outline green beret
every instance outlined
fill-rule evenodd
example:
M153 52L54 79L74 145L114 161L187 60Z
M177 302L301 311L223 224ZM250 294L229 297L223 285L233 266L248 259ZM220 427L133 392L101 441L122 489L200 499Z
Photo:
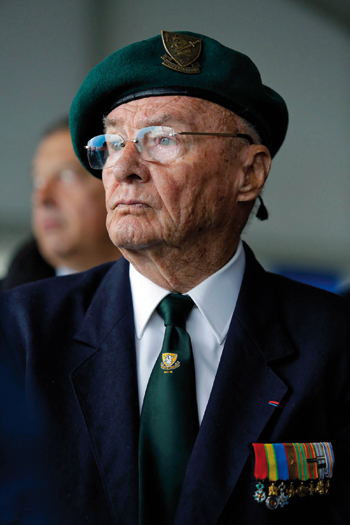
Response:
M163 31L161 35L127 46L113 53L95 67L86 77L73 101L70 112L70 125L73 145L76 155L87 170L95 176L100 178L102 174L100 170L93 170L88 163L85 146L90 138L104 133L102 119L116 107L130 101L151 96L182 95L200 98L219 104L247 120L256 128L263 142L274 156L284 140L288 124L288 111L283 98L270 88L263 85L258 69L246 55L233 50L206 36L189 32L170 33Z

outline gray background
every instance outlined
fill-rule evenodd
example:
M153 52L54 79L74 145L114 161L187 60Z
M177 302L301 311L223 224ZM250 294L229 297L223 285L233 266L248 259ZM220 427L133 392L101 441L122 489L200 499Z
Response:
M350 276L350 146L350 100L350 0L178 0L172 3L159 0L138 1L86 0L0 0L1 113L0 128L1 145L0 238L0 275L4 273L9 258L14 249L30 230L30 163L42 131L54 119L66 113L81 82L91 68L108 54L125 45L160 33L161 29L197 31L213 37L225 44L249 55L259 67L264 83L279 91L287 102L290 113L290 126L285 143L274 161L264 196L271 218L265 223L252 219L243 236L268 267L288 263L338 271L345 280Z

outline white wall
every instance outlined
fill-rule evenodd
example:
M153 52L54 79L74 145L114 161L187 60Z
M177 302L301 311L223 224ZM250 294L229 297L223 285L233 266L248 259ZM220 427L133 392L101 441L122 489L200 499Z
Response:
M349 68L350 32L298 1L286 0L178 0L175 4L157 0L140 1L90 0L29 0L13 0L0 3L1 120L0 223L0 272L1 268L1 246L9 247L19 237L29 230L30 190L28 175L32 154L44 127L67 110L80 83L92 65L118 48L138 40L160 33L161 29L197 31L211 36L223 43L249 55L259 67L264 83L276 89L286 99L290 112L290 126L286 141L275 160L265 192L265 201L271 217L267 222L250 221L245 237L260 257L269 263L286 261L339 268L346 273L350 266L350 154L349 141L350 103L350 73Z

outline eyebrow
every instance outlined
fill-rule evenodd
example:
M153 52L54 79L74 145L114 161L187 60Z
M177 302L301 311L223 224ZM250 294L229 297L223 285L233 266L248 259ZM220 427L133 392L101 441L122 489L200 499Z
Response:
M78 164L73 161L67 161L67 162L60 164L59 168L57 169L56 167L55 171L57 172L62 171L66 169L70 169L76 172L82 171L83 173L84 169L81 165ZM29 171L29 175L31 178L35 178L39 176L40 176L39 171L36 170L34 166L31 166L31 167Z
M160 125L164 124L170 120L173 120L173 122L182 122L182 120L175 116L167 113L163 113L165 114L158 115L154 117L147 117L139 121L138 122L138 127L141 129L145 127ZM104 117L103 119L104 129L105 133L108 127L116 127L125 123L124 119Z
M118 123L122 123L122 120L120 119L113 118L103 117L103 121L104 131L106 132L107 127L114 127L118 125Z
M151 118L146 118L140 121L139 124L140 126L145 127L157 125L166 123L170 120L175 118L176 117L169 115L171 114L164 113L166 114L159 115L155 117Z

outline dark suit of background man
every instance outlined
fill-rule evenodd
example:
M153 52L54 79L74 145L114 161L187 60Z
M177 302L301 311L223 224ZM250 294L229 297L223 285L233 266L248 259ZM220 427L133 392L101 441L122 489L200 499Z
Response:
M57 280L45 280L1 295L1 317L7 349L16 357L30 403L40 418L45 445L40 458L48 458L47 480L53 484L52 497L58 504L60 523L137 524L139 520L139 473L138 458L140 413L156 377L172 379L186 368L179 353L180 366L166 376L159 363L165 327L156 308L170 292L192 297L194 304L185 326L192 342L199 429L172 513L160 516L166 496L151 475L145 488L158 494L150 519L141 514L141 523L172 523L184 525L300 522L348 523L347 500L349 488L349 353L348 312L342 298L265 272L239 237L269 174L271 160L284 140L288 118L285 102L276 92L262 84L258 71L249 58L207 37L191 33L165 34L135 44L113 53L87 76L71 106L70 123L74 148L84 167L103 181L106 194L108 234L124 256L120 261ZM248 446L253 442L269 443L327 441L332 442L336 461L331 495L292 499L288 505L273 511L255 501L254 459ZM181 434L167 452L169 464L180 455ZM169 426L186 428L181 419L186 410L184 405ZM147 405L152 422L164 407L156 397L157 411ZM156 469L164 455L160 454L149 466ZM160 426L158 440L170 429ZM166 482L172 482L173 472L169 469ZM179 391L167 403L182 398Z
M68 116L52 124L43 135L33 159L31 175L33 185L32 202L32 223L34 238L20 247L10 264L7 275L2 284L4 290L29 282L58 275L64 275L89 269L105 262L116 260L120 257L119 251L110 241L106 228L106 211L103 186L99 180L92 179L75 156L70 136Z

